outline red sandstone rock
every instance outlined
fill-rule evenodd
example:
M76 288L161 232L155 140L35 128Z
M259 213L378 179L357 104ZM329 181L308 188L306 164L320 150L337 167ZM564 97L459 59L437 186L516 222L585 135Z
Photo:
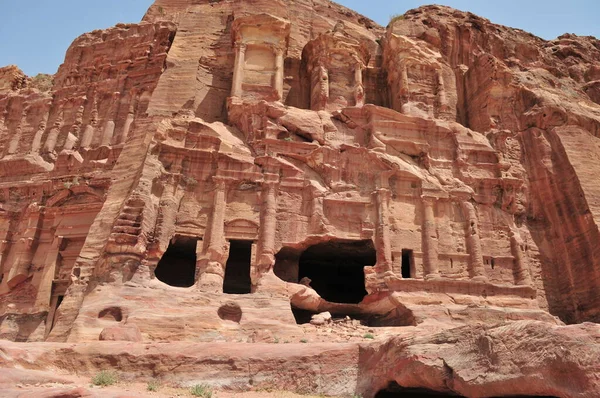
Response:
M420 7L392 21L386 28L329 1L256 0L240 2L157 0L140 24L123 25L82 35L68 49L64 63L53 78L29 79L14 66L0 68L0 338L28 343L27 350L37 353L63 349L48 342L78 343L73 364L90 361L88 372L101 368L96 361L127 347L128 351L142 350L140 341L173 342L169 349L204 350L197 342L311 342L291 354L271 347L252 348L245 354L260 356L258 373L246 374L245 362L230 384L241 390L262 385L284 361L291 361L285 377L275 375L277 388L337 394L358 392L371 396L394 380L402 386L455 392L469 396L524 394L592 396L596 390L598 331L590 325L565 327L561 324L600 321L600 190L597 183L600 153L600 44L595 38L566 35L550 41L442 6ZM169 351L156 354L178 368L174 377L189 383L199 380ZM210 345L205 357L234 358L249 347L229 346L223 351ZM148 369L119 359L117 367L140 379ZM334 315L331 324L298 325L325 311ZM363 341L368 334L377 340L367 347L339 346L335 343ZM77 368L48 358L37 367L60 366L68 373ZM220 381L219 371L208 366L197 373ZM322 351L339 348L341 357L335 364ZM30 363L19 347L13 365ZM305 355L314 356L331 368L312 366ZM408 342L393 335L422 334ZM556 346L579 353L577 361ZM149 368L159 364L139 353ZM577 342L577 337L589 343L587 352ZM131 342L97 343L98 338ZM563 383L566 372L576 383ZM326 340L333 346L311 346Z
M110 327L103 329L99 336L99 340L104 341L119 341L142 342L142 336L140 331L136 324L127 324L126 325L122 325Z

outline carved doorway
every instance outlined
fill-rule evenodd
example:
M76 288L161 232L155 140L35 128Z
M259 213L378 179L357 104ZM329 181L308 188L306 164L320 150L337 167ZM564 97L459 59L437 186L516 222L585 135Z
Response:
M252 241L236 240L231 240L230 243L229 256L226 265L223 292L230 294L246 294L251 293L251 280L250 273L252 249Z

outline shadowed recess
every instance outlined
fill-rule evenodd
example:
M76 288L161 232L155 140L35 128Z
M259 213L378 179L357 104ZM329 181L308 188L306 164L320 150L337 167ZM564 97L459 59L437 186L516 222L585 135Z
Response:
M229 256L226 264L223 291L224 293L233 294L247 294L251 292L250 264L251 260L252 241L232 240L231 239L230 244Z
M178 237L171 242L167 250L159 262L154 275L161 281L169 285L177 287L191 287L194 283L196 263L196 244L197 240L192 238Z
M376 253L372 241L367 240L359 241L333 241L316 244L304 251L300 257L299 268L299 278L301 282L304 277L310 279L310 286L320 294L322 298L330 302L343 303L359 303L366 296L364 270L364 266L373 266L376 262Z

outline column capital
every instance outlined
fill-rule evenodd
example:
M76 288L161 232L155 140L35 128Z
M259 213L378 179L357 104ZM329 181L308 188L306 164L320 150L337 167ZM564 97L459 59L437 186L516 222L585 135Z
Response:
M212 180L215 185L217 189L226 189L229 184L233 181L231 178L223 176L218 176L216 175L212 177Z
M378 188L372 193L380 197L386 198L390 198L391 194L391 192L389 188L379 187L381 188Z
M238 42L240 41L236 42L235 41L234 47L241 52L245 52L247 48L247 44L243 42Z
M429 205L433 205L437 202L438 198L437 197L429 196L421 196L421 199L424 204Z
M263 176L262 186L275 186L279 184L280 182L279 175L274 173L264 173Z

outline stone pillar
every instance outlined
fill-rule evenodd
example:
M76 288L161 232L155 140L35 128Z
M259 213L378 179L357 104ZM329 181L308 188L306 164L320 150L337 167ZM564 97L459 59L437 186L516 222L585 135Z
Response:
M313 186L308 184L304 187L311 192L311 212L309 220L309 234L317 235L323 233L326 228L325 222L324 207L324 194Z
M117 111L117 101L119 92L115 92L113 95L111 104L110 109L108 113L108 120L105 125L103 132L101 143L101 146L111 146L112 144L115 128L114 116Z
M278 100L283 100L283 94L284 72L284 64L283 49L279 47L276 47L275 50L276 65L274 86L278 96Z
M317 110L321 110L326 109L327 104L329 100L329 72L325 66L320 65L316 70L318 74L318 85L317 83L318 90L317 97L316 95L317 103L316 102Z
M377 267L383 272L392 270L392 256L390 240L389 211L390 190L382 188L375 191L375 201L377 205L377 218L376 235L375 239L377 254Z
M15 252L12 258L12 267L10 270L7 282L8 287L12 289L24 281L29 277L31 265L39 235L39 229L41 221L41 215L38 203L32 203L27 209L19 227L22 232L18 240L13 245L11 250Z
M83 119L84 107L82 104L78 109L75 121L72 127L71 132L68 133L63 149L67 151L71 151L75 149L80 138L81 134L81 128L83 123Z
M215 184L215 188L213 200L213 208L209 227L206 232L204 239L204 252L200 254L197 266L197 272L198 286L204 290L216 292L222 292L225 270L225 266L228 255L228 244L225 239L224 232L224 225L226 206L226 194L227 184L225 179L217 177L212 177Z
M396 111L401 111L404 104L408 102L409 98L408 70L406 64L402 64L401 67L400 75L399 90L397 98L399 102L396 106Z
M52 295L52 288L57 269L57 265L59 253L64 240L63 236L55 236L52 243L51 247L48 251L45 261L43 265L42 275L40 279L38 290L35 303L35 307L37 311L50 310L50 303Z
M64 149L69 150L73 150L78 142L80 141L81 135L81 130L83 123L83 117L85 109L83 103L79 108L76 115L76 119L72 128L71 132L67 138Z
M135 98L133 92L131 96L131 101L128 114L122 131L119 137L118 143L125 143L129 135L130 130L135 118Z
M424 271L424 275L425 279L433 279L439 277L438 257L438 253L437 230L434 213L434 198L423 198L422 244Z
M173 180L173 176L171 175L163 190L159 205L159 216L157 221L156 236L160 252L164 253L168 248L170 240L174 235L177 214L184 192L182 189L178 189L178 185Z
M259 274L263 274L270 271L275 262L275 241L277 224L277 220L276 216L277 212L277 181L272 180L263 182L262 199L262 205L260 217L260 227L258 247L259 247L257 265L259 269ZM265 175L266 179L269 175Z
M64 122L64 112L61 111L58 117L48 135L44 148L44 152L49 153L53 153L57 143L59 134Z
M84 131L83 136L81 140L81 147L85 149L89 149L92 145L94 134L96 130L98 119L97 99L95 97L92 110L91 115L90 123L86 127Z
M112 142L113 137L115 128L115 124L113 120L108 120L104 128L101 144L101 146L110 146Z
M362 75L362 71L363 69L361 64L357 63L355 67L355 106L360 107L364 106L365 102L365 96L363 80Z
M448 111L448 101L445 86L444 80L441 71L437 71L437 96L438 114L436 117Z
M0 279L4 273L4 262L6 251L10 247L10 243L8 239L11 233L11 220L10 213L3 211L0 214Z
M38 155L42 145L42 141L43 135L46 129L49 115L47 112L44 117L43 117L33 138L32 144L31 148L30 153L37 154Z
M467 201L461 203L466 223L466 240L467 250L469 254L469 266L472 279L486 282L487 280L485 273L484 263L478 226L477 214L474 205Z
M21 142L22 135L24 124L26 123L27 111L28 110L24 109L19 123L14 134L13 135L9 145L8 151L8 155L12 155L18 152L20 142Z
M521 242L516 233L512 229L510 232L510 237L511 251L514 258L514 269L515 285L532 285L532 282L529 267L527 263L527 260L523 253L521 249Z
M242 43L236 43L235 47L236 51L234 69L233 76L232 89L231 96L236 97L241 97L242 93L242 85L244 74L245 60L246 44Z
M6 125L8 116L8 110L3 111L5 112L0 113L0 136L4 136L4 133L5 135L7 129Z

